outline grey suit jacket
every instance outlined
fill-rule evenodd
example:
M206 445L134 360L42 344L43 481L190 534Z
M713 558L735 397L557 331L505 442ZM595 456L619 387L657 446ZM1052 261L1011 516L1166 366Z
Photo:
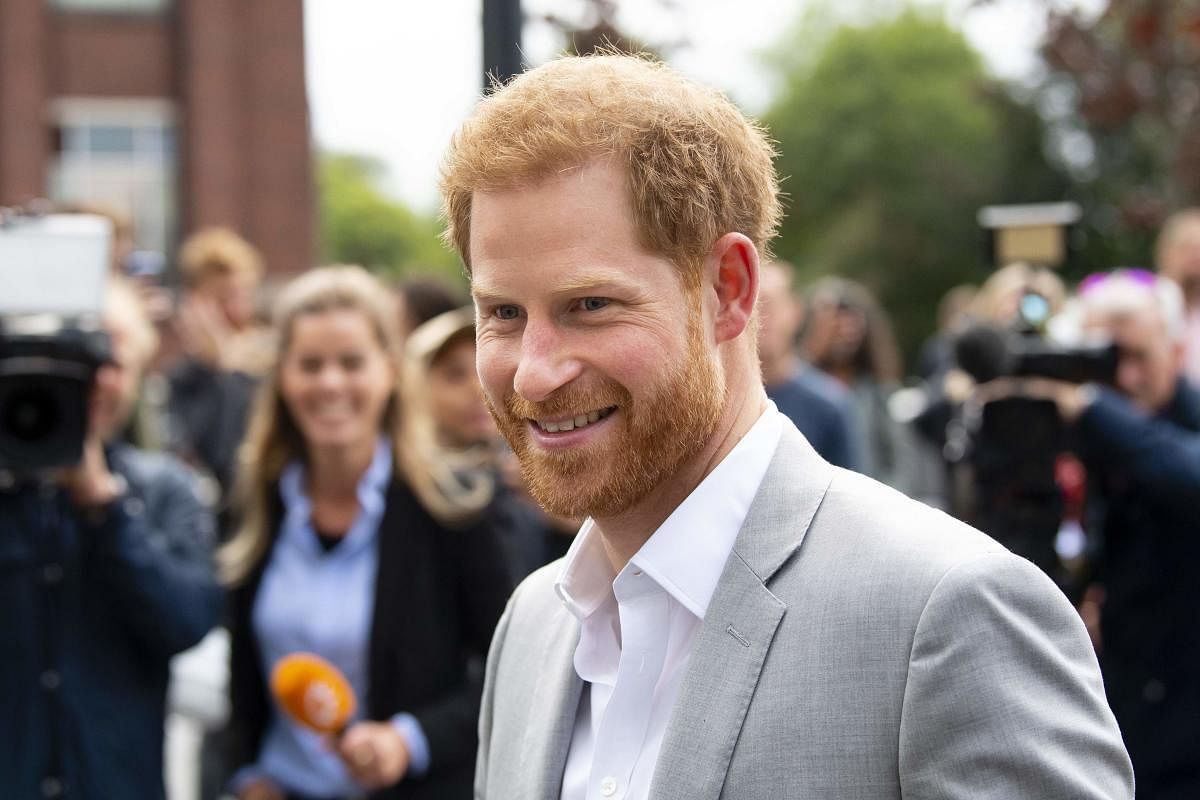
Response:
M1128 798L1133 796L1133 775L1086 632L1070 603L1041 571L977 531L860 475L833 467L821 459L792 425L785 424L784 434L735 544L699 631L655 769L650 797L681 800L819 798ZM482 706L475 795L481 800L557 799L583 685L572 665L580 627L553 592L557 562L533 574L515 592L492 640Z

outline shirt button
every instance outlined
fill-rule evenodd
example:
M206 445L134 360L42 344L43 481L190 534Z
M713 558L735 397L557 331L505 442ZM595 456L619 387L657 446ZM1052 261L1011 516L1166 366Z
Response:
M604 777L600 783L600 788L601 794L605 797L611 797L616 793L618 786L616 779L612 777Z
M59 583L63 577L63 569L61 565L56 563L52 563L44 566L42 570L42 579L47 584L53 585Z
M43 797L50 798L56 798L62 796L63 792L63 785L60 779L53 777L45 777L40 784L40 789Z
M39 680L41 686L48 691L53 691L59 688L61 681L60 675L54 670L47 670L41 673Z
M145 511L145 505L143 501L136 497L130 497L125 501L124 506L126 514L131 517L138 517Z

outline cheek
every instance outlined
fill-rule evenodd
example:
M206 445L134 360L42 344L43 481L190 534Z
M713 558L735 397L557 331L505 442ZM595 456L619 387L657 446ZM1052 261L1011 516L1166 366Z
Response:
M515 355L516 349L508 345L496 342L489 342L480 344L476 358L476 366L484 393L493 398L499 398L511 391L518 361Z

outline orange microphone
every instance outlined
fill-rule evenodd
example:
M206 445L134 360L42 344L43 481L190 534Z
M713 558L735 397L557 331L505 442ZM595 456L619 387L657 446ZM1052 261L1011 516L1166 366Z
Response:
M356 699L352 687L337 667L315 654L301 652L287 655L275 664L270 679L270 688L281 708L296 722L316 732L324 734L340 734L356 709Z

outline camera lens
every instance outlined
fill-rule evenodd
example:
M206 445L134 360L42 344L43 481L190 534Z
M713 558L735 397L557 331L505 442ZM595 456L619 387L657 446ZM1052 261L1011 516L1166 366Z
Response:
M31 443L41 441L53 434L59 424L59 410L54 394L45 387L32 386L22 388L11 393L3 405L3 417L0 426L6 435L23 442Z

